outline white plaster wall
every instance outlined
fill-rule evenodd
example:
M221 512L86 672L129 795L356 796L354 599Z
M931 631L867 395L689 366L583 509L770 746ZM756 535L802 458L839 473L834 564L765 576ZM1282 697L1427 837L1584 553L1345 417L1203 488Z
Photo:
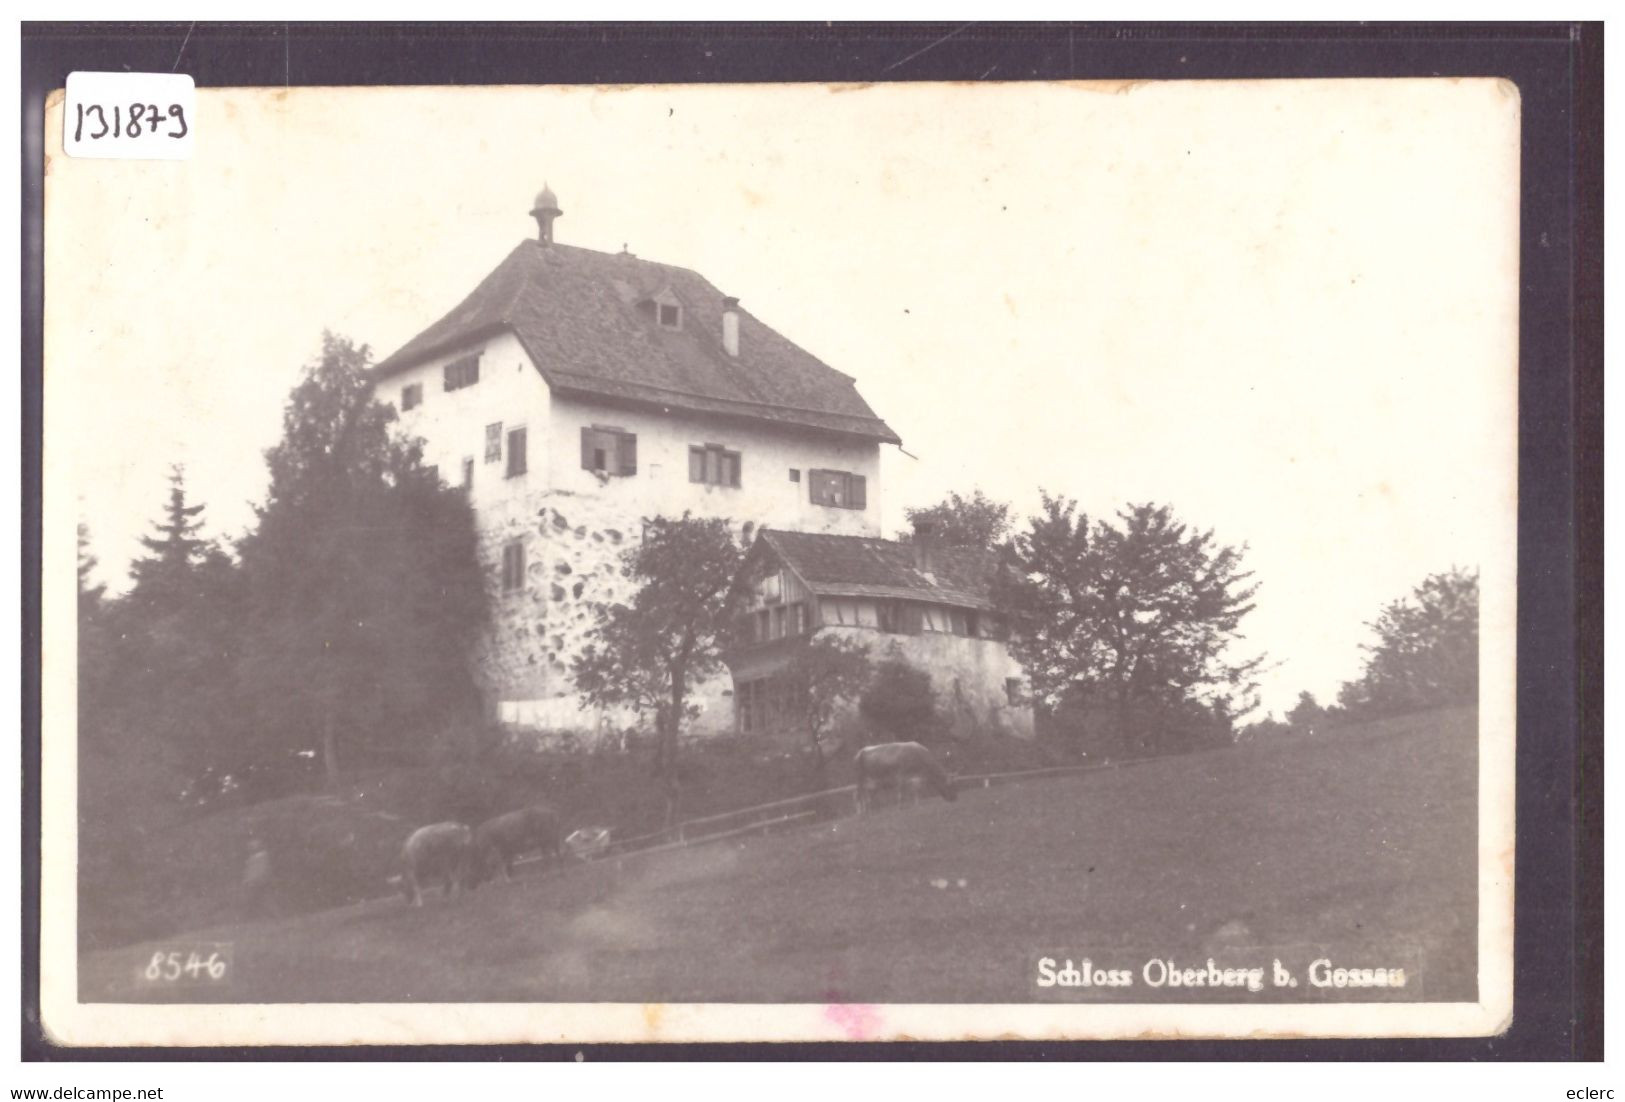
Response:
M406 385L423 384L423 403L410 411L400 412L400 429L425 440L425 463L438 465L441 480L454 487L461 483L463 458L472 457L475 462L473 504L480 511L507 505L547 486L550 449L544 441L549 425L550 392L515 336L505 332L441 355L424 364L390 377L377 387L378 396L401 410L401 394ZM479 383L448 392L443 389L443 365L476 351L482 351ZM527 475L506 479L507 431L520 427L527 428ZM496 462L485 462L485 426L499 422L503 425L503 458Z
M664 414L623 409L554 395L548 437L553 488L602 499L629 516L681 515L686 509L699 516L728 518L740 524L851 535L880 535L879 444L818 436L765 426L734 424L681 413ZM638 470L636 475L601 478L580 466L580 428L597 424L617 427L638 435ZM866 508L859 510L812 504L809 498L808 470L812 468L842 470L866 477ZM689 446L716 443L741 454L741 486L735 488L689 482ZM791 467L801 471L799 483L788 480Z

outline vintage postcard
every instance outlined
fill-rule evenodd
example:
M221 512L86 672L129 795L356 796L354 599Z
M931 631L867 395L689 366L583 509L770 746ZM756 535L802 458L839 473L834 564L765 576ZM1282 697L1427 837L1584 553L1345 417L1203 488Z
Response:
M51 1038L78 1045L1482 1036L1511 1023L1520 98L1499 79L978 84L215 89L114 79L73 83L46 105L42 1011Z

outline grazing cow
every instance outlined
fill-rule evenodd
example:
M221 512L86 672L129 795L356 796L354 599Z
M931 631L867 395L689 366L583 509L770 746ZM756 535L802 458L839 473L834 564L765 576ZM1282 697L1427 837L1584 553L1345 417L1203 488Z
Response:
M475 883L481 882L494 874L499 867L504 881L511 878L513 865L518 858L534 852L543 852L556 857L562 856L563 835L559 814L548 805L539 804L498 816L480 825L474 833L473 844L475 855Z
M410 905L421 906L422 889L441 883L443 897L452 897L470 879L473 833L465 824L443 822L419 828L407 838L402 850L402 892Z
M916 782L922 782L950 802L956 798L953 780L927 748L915 741L872 745L861 750L856 757L857 789L859 812L867 812L872 805L872 791L882 786L896 788L900 801L904 790Z

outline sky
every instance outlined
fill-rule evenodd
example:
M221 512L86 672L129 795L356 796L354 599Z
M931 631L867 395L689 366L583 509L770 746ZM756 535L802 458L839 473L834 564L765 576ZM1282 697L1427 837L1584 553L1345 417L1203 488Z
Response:
M1493 80L473 89L252 89L200 92L191 161L82 161L61 156L59 117L49 119L46 219L46 464L70 465L75 509L114 588L166 495L169 464L180 462L216 536L240 535L266 485L262 452L279 437L282 403L329 328L388 354L451 308L536 227L526 212L544 182L559 195L558 241L693 267L767 323L847 375L904 442L884 452L880 495L887 534L904 527L904 508L979 489L1027 514L1046 490L1103 517L1131 502L1157 501L1225 543L1242 545L1260 588L1242 649L1270 655L1263 704L1279 713L1305 688L1326 700L1359 672L1367 621L1433 571L1509 561L1515 504L1518 104L1515 89Z

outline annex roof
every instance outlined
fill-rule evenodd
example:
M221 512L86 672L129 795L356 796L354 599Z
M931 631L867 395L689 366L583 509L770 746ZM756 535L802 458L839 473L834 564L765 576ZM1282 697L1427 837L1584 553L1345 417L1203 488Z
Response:
M993 610L992 588L1000 566L997 554L983 549L933 546L929 575L917 568L914 545L880 538L807 533L764 528L758 537L816 594L826 596L858 596L907 599L981 610Z

